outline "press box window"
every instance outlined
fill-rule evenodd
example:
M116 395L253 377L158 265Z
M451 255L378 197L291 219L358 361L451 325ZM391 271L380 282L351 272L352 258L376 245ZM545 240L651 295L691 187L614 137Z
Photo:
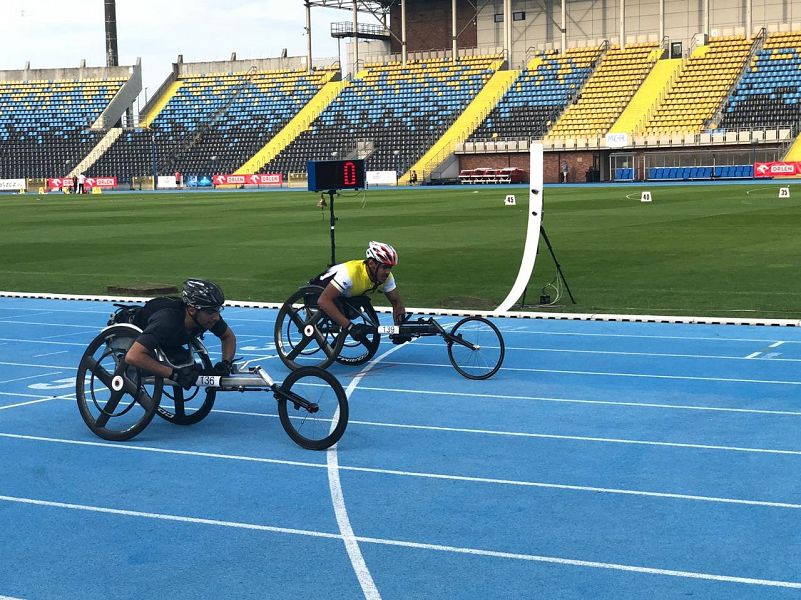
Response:
M494 17L494 22L497 23L503 22L503 16L504 16L501 12L501 14L495 14Z
M517 12L513 12L513 21L523 21L526 19L526 15L525 11L519 11Z

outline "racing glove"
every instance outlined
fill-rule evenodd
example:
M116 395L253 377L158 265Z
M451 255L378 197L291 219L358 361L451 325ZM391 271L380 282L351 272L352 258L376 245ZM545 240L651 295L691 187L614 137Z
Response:
M374 328L366 324L359 324L351 322L346 330L353 339L363 344L368 341L368 336L375 332Z
M219 374L226 375L230 375L233 369L233 365L232 361L228 360L222 360L214 365L214 370Z
M190 389L194 386L201 371L201 368L198 364L194 363L184 367L174 368L170 378L186 390Z

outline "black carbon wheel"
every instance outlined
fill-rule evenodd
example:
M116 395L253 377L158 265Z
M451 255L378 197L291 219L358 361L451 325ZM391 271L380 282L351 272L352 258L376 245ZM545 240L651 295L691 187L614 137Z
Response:
M76 378L76 397L81 416L91 431L101 438L112 441L121 441L133 438L146 428L155 414L162 396L163 378L145 374L134 367L127 365L124 360L125 354L141 331L137 328L129 325L114 325L103 330L90 344L81 358Z
M342 436L348 424L349 411L346 393L334 375L317 367L305 367L296 370L289 374L276 393L281 424L290 438L303 448L314 450L324 450L336 443ZM292 393L311 403L313 408L309 410L291 400Z

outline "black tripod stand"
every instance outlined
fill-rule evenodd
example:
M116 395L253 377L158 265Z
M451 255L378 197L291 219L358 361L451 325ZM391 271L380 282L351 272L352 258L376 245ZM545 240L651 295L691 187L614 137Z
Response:
M563 283L572 303L576 305L576 302L569 287L559 262L556 256L552 245L545 230L544 225L540 224L540 234L545 242L552 258L557 271L557 279L561 278ZM527 287L525 288L521 300L521 308L525 307Z

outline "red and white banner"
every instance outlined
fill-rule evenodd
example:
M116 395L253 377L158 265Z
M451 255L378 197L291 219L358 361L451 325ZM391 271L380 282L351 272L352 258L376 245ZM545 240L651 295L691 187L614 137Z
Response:
M107 188L113 188L117 186L117 176L113 177L87 177L85 180L85 186L87 189L92 187ZM47 188L49 189L72 188L74 180L70 177L63 178L51 178L47 179Z
M801 163L797 162L758 162L754 164L754 178L779 177L793 177L801 175Z
M221 185L245 185L268 186L281 186L283 182L283 177L281 173L276 174L217 174L212 177L213 184L216 186Z

